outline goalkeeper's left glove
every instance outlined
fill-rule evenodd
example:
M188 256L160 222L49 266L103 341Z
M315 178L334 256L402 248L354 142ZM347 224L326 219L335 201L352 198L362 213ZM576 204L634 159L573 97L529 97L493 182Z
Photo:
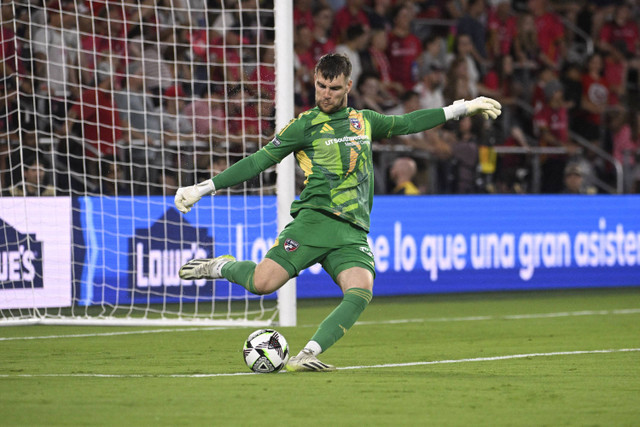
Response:
M451 106L444 107L446 120L453 119L457 120L461 117L470 116L481 114L486 119L496 119L501 113L501 104L497 101L491 98L481 96L469 101L461 100L457 100Z
M196 203L205 195L214 195L216 190L212 179L209 179L198 184L186 187L180 187L177 191L174 200L175 205L180 212L185 213L189 212L192 206Z

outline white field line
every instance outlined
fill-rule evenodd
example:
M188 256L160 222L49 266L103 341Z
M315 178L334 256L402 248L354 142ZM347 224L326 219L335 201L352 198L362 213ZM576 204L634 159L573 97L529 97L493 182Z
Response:
M101 337L129 335L148 334L175 332L187 332L209 330L231 329L231 327L191 327L187 328L160 329L148 330L122 331L112 332L96 333L78 334L58 335L15 337L0 337L0 341L27 340L49 339L72 338Z
M497 316L479 316L457 317L426 318L418 319L403 319L384 321L366 321L358 322L355 324L362 325L388 324L409 323L436 322L480 321L495 320L514 320L527 319L550 318L562 317L585 316L608 315L615 315L636 314L640 313L640 309L616 309L614 310L603 310L583 311L565 312L543 313Z
M569 356L591 354L605 354L631 352L640 352L640 348L627 348L623 349L609 349L537 353L507 355L488 357L443 360L387 364L350 366L336 368L340 370L382 369L389 368L464 363L496 361L542 357ZM250 372L240 372L236 373L187 374L110 374L88 373L50 374L0 374L0 378L48 378L52 377L57 378L61 377L96 378L208 378L255 375L260 375Z
M511 320L534 319L566 317L585 316L619 315L636 314L640 313L640 308L631 309L597 310L567 312L541 313L498 316L479 316L457 317L425 318L405 319L401 319L382 321L359 321L355 325L373 325L396 324L437 322L485 321L490 320ZM0 337L0 341L32 340L47 339L82 338L91 337L103 337L129 335L203 331L230 329L237 329L239 326L234 326L224 327L217 326L213 327L197 327L175 328L111 332L97 333L20 337ZM317 324L300 325L300 327L317 327Z

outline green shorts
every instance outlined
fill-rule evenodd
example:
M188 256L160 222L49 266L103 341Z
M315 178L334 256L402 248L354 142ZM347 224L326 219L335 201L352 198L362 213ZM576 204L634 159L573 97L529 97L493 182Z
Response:
M273 247L267 252L266 257L273 260L286 269L291 277L295 277L303 270L319 262L335 282L340 272L355 266L368 269L375 279L375 266L373 254L367 240L367 233L345 221L335 218L328 214L310 209L302 209L294 220L288 224L278 237Z

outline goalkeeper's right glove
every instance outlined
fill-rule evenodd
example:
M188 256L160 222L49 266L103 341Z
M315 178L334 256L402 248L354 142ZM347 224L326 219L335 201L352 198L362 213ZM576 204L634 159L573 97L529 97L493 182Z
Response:
M216 190L212 179L209 179L198 184L186 187L180 187L177 191L174 200L175 205L180 212L185 213L189 212L192 206L197 202L205 195L214 195Z
M496 119L501 113L501 104L497 101L491 98L481 96L469 101L461 100L457 100L451 106L444 107L446 120L453 119L458 120L460 117L471 116L478 114L482 114L485 119Z

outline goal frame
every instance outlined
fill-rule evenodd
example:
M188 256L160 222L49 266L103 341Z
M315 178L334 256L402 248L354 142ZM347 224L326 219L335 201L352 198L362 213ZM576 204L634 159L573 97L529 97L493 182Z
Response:
M223 327L227 326L246 327L258 327L274 325L285 326L293 326L297 325L296 281L294 277L277 292L277 321L275 313L270 319L260 320L236 319L210 319L199 317L189 317L163 318L160 314L157 318L143 317L129 317L123 318L112 316L70 316L42 314L40 309L36 307L28 309L31 315L19 318L0 318L0 326L29 325L124 326L168 326ZM274 0L274 24L275 76L275 130L282 129L294 116L294 106L293 21L293 0ZM292 218L289 213L290 206L295 197L295 164L293 155L288 155L276 168L277 229L279 233Z

